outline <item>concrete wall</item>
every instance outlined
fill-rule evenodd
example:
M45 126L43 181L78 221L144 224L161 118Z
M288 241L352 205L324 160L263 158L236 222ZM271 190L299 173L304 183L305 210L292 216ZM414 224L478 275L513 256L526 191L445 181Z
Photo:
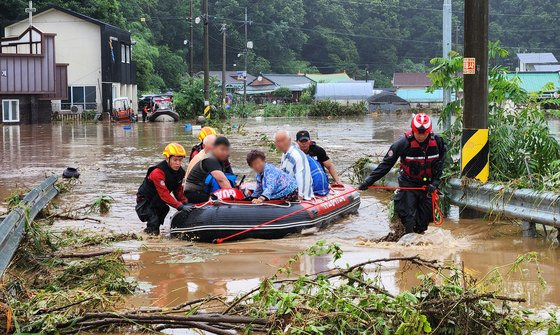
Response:
M55 50L56 63L68 63L68 86L96 86L98 109L101 110L101 39L100 26L56 10L51 9L34 16L33 23L35 27L44 33L57 33L55 41L56 45ZM5 36L10 37L17 36L28 28L28 22L25 20L5 28Z

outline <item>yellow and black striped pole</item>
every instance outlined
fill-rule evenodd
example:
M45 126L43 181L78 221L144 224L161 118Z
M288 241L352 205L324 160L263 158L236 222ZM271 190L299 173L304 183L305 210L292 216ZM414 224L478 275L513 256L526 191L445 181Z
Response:
M474 178L484 182L488 182L489 172L489 154L488 129L463 129L461 145L461 167L462 175L470 178Z
M477 179L483 182L487 182L489 177L488 109L488 16L489 12L488 0L466 0L465 4L464 19L465 24L464 43L464 62L463 66L464 86L463 131L461 145L461 174L466 177Z

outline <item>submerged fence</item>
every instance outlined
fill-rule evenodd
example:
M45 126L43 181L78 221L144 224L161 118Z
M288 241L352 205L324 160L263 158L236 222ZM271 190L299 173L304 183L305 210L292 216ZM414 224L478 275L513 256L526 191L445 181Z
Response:
M450 191L447 195L451 203L460 207L475 210L484 213L494 215L502 215L508 217L515 218L532 223L538 223L554 227L560 229L560 194L549 192L541 192L530 189L510 189L501 185L489 183L485 184L474 182L465 183L460 179L454 178L449 181ZM394 186L398 185L397 177L398 171L394 168L384 179L385 185ZM364 170L367 174L378 165L375 164L366 164Z
M8 266L20 243L24 235L26 224L32 222L35 217L59 192L55 185L58 176L51 176L46 179L38 186L29 192L20 203L17 207L12 210L4 220L0 222L0 278Z

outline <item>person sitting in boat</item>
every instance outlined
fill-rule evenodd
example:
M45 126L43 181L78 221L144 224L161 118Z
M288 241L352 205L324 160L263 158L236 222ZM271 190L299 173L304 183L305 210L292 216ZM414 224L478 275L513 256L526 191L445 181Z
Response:
M266 162L266 156L262 151L256 150L252 150L247 155L246 159L248 164L257 174L256 179L257 183L252 195L253 199L252 204L260 204L267 200L276 200L283 199L287 201L297 201L298 197L298 188L295 178L271 164Z
M289 134L286 130L279 130L275 135L275 145L278 150L283 153L281 161L281 168L287 173L295 178L298 186L298 199L309 200L314 198L310 167L306 155L294 144L293 144Z
M190 161L200 152L201 152L204 146L203 142L206 136L211 135L217 135L217 133L215 129L211 127L203 127L200 131L198 138L199 138L200 142L192 147L191 152L189 157L189 161Z
M193 167L208 154L213 151L215 141L217 137L216 135L212 134L206 136L203 140L203 149L191 159L187 167L186 177L187 176L188 176Z
M235 175L233 175L231 168L226 168L226 163L230 153L230 144L228 139L223 136L218 136L215 140L213 149L201 160L193 167L186 179L185 194L190 203L199 203L206 202L212 193L218 189L231 188L235 185Z
M163 223L169 211L169 206L173 207L179 210L190 212L193 208L188 203L187 199L183 193L183 182L185 175L185 170L181 167L182 162L186 155L186 151L180 144L174 143L169 143L162 152L166 159L156 165L149 168L143 182L139 188L137 194L137 203L135 209L140 220L147 223L147 227L144 231L148 234L153 235L159 235L160 231L160 227Z
M296 133L296 141L300 149L305 153L313 158L318 161L323 169L327 171L332 176L333 180L333 185L343 185L338 175L334 165L331 161L325 150L321 146L317 145L315 141L312 141L310 134L307 130L302 130Z

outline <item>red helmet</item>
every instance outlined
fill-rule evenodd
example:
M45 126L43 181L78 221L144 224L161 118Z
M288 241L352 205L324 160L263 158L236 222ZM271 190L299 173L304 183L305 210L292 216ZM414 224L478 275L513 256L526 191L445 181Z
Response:
M414 115L412 119L411 126L413 132L422 134L426 132L430 133L431 131L432 133L432 123L431 119L427 114L423 113L419 113L419 114Z

